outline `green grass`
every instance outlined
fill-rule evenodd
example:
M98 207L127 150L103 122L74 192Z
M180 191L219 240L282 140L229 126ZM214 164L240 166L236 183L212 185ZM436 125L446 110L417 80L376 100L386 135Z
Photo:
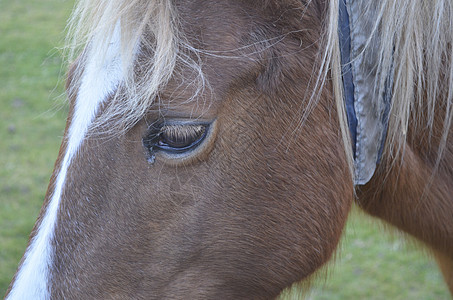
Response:
M56 45L61 47L65 23L74 1L52 0L0 0L0 272L0 295L4 294L25 249L28 237L40 209L57 154L65 123L66 106L54 102L63 92L61 61ZM318 280L309 296L314 299L449 299L449 293L433 261L414 248L406 248L400 238L390 239L378 226L370 224L367 217L354 212L347 226L347 232L335 265L331 270L326 284Z
M308 295L310 299L452 299L434 260L424 253L412 242L406 243L404 238L397 232L389 232L388 227L384 228L380 221L373 220L368 216L354 208L348 222L345 234L336 259L335 264L331 264L326 277L322 271L320 275L321 280L316 281ZM293 291L287 299L297 299L297 291Z
M56 105L55 99L64 92L60 81L61 59L56 46L62 45L64 24L72 8L72 1L50 1L0 0L0 179L0 295L4 294L19 261L25 249L28 237L37 216L42 203L64 129L65 108L61 105Z

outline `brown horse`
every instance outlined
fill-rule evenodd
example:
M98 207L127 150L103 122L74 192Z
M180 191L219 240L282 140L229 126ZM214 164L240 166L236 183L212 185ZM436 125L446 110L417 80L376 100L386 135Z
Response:
M103 299L107 298L180 299L262 299L275 297L286 287L306 279L330 259L339 241L351 204L355 200L365 210L417 238L435 253L449 287L453 291L453 147L450 134L453 81L452 53L453 11L451 0L381 0L365 9L372 9L371 36L380 41L372 52L380 63L373 66L376 76L372 89L380 92L392 77L392 96L388 130L384 151L375 174L367 184L355 187L357 166L352 150L343 98L338 22L340 0L223 1L117 0L87 0L79 2L72 19L70 44L77 57L69 72L67 86L70 109L65 135L41 212L31 235L28 247L7 293L6 299ZM371 37L361 51L374 47Z

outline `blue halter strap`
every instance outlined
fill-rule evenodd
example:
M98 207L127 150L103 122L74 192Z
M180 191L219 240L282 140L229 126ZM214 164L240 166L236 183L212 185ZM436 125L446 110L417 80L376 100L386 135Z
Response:
M376 52L380 44L379 36L373 30L377 16L376 8L371 2L360 0L339 0L339 31L343 85L346 111L352 144L354 159L355 185L364 185L371 179L381 158L387 133L392 92L393 79L391 75L386 79L384 91L381 95L375 87L377 75L377 67L379 63Z

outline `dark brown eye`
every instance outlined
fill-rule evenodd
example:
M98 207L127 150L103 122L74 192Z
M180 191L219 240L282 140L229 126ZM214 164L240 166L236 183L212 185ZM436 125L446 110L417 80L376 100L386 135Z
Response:
M160 133L160 139L157 146L160 147L167 147L175 149L185 149L188 147L190 147L200 141L204 134L206 130L205 126L201 125L166 125L161 128Z
M165 124L158 126L152 126L148 135L143 141L145 146L153 153L156 151L163 151L172 154L180 154L195 149L204 139L208 130L209 124L183 124Z

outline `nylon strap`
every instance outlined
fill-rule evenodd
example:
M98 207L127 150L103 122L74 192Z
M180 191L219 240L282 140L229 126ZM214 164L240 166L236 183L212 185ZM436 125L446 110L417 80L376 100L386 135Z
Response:
M393 79L390 75L386 80L384 92L381 96L375 87L376 77L376 70L379 63L377 56L380 41L378 35L373 33L373 29L377 16L377 10L375 5L369 1L359 0L339 0L339 30L343 85L346 111L351 138L354 157L354 185L364 185L371 179L381 158L387 132Z

